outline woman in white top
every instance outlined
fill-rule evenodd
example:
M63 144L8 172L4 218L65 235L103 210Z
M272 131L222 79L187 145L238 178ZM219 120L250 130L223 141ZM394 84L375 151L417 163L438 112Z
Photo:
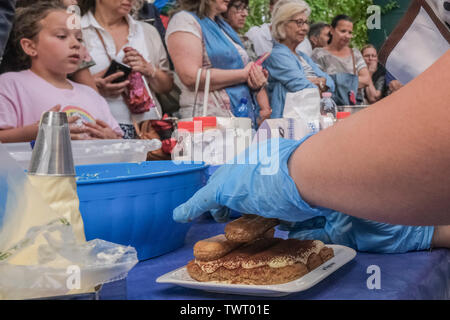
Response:
M195 98L195 86L198 70L202 68L211 69L211 77L208 115L228 117L232 116L249 117L255 122L259 112L253 98L255 93L262 89L267 80L260 66L250 62L247 54L236 32L221 18L221 14L228 10L228 1L222 0L202 0L198 1L190 0L179 0L177 9L170 19L166 35L166 43L176 71L183 85L180 100L180 117L185 118L192 117ZM241 98L246 98L248 102L248 107L244 112L238 113ZM203 72L199 87L202 91L205 86L206 72ZM196 102L200 106L203 101L203 93L199 92Z
M83 38L90 54L97 64L89 69L94 75L99 92L104 96L110 105L111 111L125 133L124 138L138 138L134 125L146 120L159 118L161 108L159 102L153 93L156 107L147 112L139 114L131 114L122 96L128 85L128 80L118 83L113 83L114 80L120 78L123 74L119 72L105 78L103 76L110 63L110 59L129 65L133 70L142 73L146 78L151 90L155 93L165 93L170 91L173 85L173 79L169 71L169 62L162 42L156 29L150 25L134 20L130 14L135 0L80 0L79 2L83 16L81 22ZM130 46L132 50L123 50Z

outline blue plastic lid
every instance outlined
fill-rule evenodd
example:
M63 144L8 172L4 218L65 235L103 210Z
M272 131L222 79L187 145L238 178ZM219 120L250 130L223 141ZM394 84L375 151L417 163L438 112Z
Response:
M189 163L178 163L171 161L145 161L138 163L112 163L102 164L80 165L75 167L77 184L105 183L110 182L133 180L145 179L166 176L176 175L189 172L205 170L208 166L206 163L197 163L193 162Z

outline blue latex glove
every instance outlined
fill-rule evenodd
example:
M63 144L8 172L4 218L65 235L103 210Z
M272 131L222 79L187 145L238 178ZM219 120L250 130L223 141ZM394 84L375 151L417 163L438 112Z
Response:
M287 164L292 153L306 140L312 135L310 135L299 141L283 139L271 139L251 146L248 150L237 157L236 164L226 164L219 168L210 178L206 186L201 189L189 200L175 209L173 213L173 219L178 222L189 222L209 210L217 222L226 220L227 212L224 206L243 213L257 214L264 217L277 218L287 221L300 221L332 211L328 209L310 207L301 197L292 178L290 177Z
M383 253L402 253L410 251L429 249L434 231L434 227L424 227L393 225L375 222L350 216L339 212L335 211L326 215L313 218L306 221L295 223L287 227L288 224L284 224L279 228L290 231L289 238L294 238L302 240L309 239L315 239L323 241L325 243L345 245L359 251Z

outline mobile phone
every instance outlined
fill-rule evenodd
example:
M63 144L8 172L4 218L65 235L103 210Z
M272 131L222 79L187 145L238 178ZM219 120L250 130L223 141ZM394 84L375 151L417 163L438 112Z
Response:
M127 80L132 70L132 68L127 65L124 64L116 61L117 60L112 60L111 63L103 77L104 78L105 78L115 73L122 71L125 74L111 82L113 83L119 83Z
M270 56L270 52L268 52L264 53L261 57L259 57L255 63L257 65L261 66L264 61Z

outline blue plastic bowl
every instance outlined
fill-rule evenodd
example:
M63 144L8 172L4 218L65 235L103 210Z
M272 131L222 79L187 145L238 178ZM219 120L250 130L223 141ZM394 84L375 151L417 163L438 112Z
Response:
M191 224L176 223L172 218L173 209L186 201L207 182L206 170L208 166L203 164L176 164L170 161L152 161L139 163L116 163L96 165L84 165L76 167L78 196L80 201L80 210L83 220L87 240L100 239L120 244L133 246L137 251L139 260L144 260L170 252L182 246Z

